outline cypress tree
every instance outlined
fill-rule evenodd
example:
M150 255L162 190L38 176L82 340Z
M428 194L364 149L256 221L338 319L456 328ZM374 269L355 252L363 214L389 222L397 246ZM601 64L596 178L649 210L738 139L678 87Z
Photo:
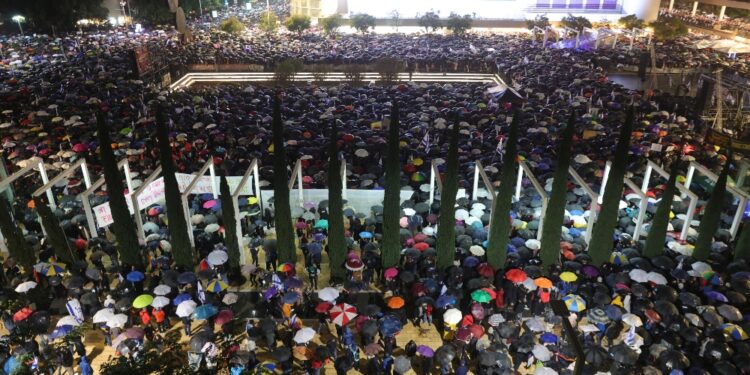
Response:
M560 249L560 242L566 204L567 184L568 179L571 154L571 149L575 132L575 126L576 116L574 111L571 111L570 117L566 128L563 132L561 140L558 146L557 155L557 166L554 173L553 178L552 190L546 211L544 213L544 223L542 232L540 258L546 270L548 266L559 263Z
M496 197L494 197L492 211L491 215L492 221L487 252L487 258L490 264L496 269L504 268L507 257L507 248L511 227L511 223L509 219L509 213L511 209L514 190L514 181L516 177L518 167L517 152L518 124L521 116L520 112L516 111L512 121L507 142L505 148L504 162L502 167L500 179L501 183L499 191Z
M750 218L743 223L743 228L740 235L737 239L735 244L734 255L734 259L737 260L741 259L750 260Z
M10 205L5 198L0 198L0 225L0 229L5 239L10 256L14 258L18 263L24 267L26 272L31 271L31 267L35 264L37 255L27 243L20 228L13 220L11 214L12 210Z
M455 222L455 207L456 197L458 190L458 153L459 127L459 115L456 113L451 136L449 149L446 166L446 176L443 182L440 201L440 212L438 224L437 245L437 265L438 269L443 270L453 265L455 254L456 245Z
M391 110L391 116L388 137L388 145L385 163L385 184L383 218L383 236L382 259L384 268L395 266L399 264L401 246L400 239L399 217L400 215L400 156L399 132L400 124L400 114L397 101L394 98Z
M121 262L127 265L140 267L143 263L140 246L136 233L136 229L127 204L125 197L122 193L125 189L117 165L114 154L110 146L111 140L103 113L97 113L97 134L100 146L100 160L109 194L109 204L113 219L112 230L116 236L118 254Z
M621 128L619 137L615 152L615 156L605 189L603 196L602 204L594 226L592 236L589 244L588 251L594 265L600 265L608 260L613 248L613 233L618 221L618 216L619 204L622 194L624 177L627 169L629 148L634 118L634 112L632 106L628 111L625 123Z
M731 144L727 160L720 174L705 208L698 230L698 234L693 255L696 259L701 260L707 259L710 253L714 237L720 221L725 202L726 186L729 171L732 158Z
M671 212L673 199L676 191L676 184L679 162L679 157L673 163L670 169L670 176L651 224L646 241L643 255L647 257L652 258L663 254L665 243L666 234L668 229L670 213Z
M156 130L165 191L165 199L166 203L168 224L173 256L177 265L192 270L194 263L194 259L192 247L189 238L189 228L185 219L180 190L175 176L176 170L174 163L168 135L169 131L163 111L160 107L157 111L157 119Z
M331 134L329 144L329 161L327 174L329 191L328 195L329 205L328 251L330 268L330 277L331 283L339 283L344 281L345 277L345 269L343 266L347 247L344 232L343 210L342 183L340 176L341 162L339 158L337 139L338 135L336 120L332 120Z
M288 180L286 156L280 106L280 98L276 96L273 103L273 121L272 126L273 134L274 156L274 196L275 216L274 214L279 259L281 263L290 263L295 264L297 260L296 247L292 222L290 203L290 193L288 185Z
M53 249L58 259L66 264L71 265L78 259L70 247L70 243L57 218L48 205L38 196L33 198L36 210L40 218L46 232L46 238Z
M228 259L228 263L231 269L237 269L240 265L241 249L237 237L237 219L235 215L234 202L226 177L225 171L222 169L220 172L220 196L224 229L225 243L227 247Z

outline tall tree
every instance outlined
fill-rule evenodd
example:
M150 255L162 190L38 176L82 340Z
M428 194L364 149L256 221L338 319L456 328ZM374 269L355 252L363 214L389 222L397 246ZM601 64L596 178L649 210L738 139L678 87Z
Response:
M516 110L511 124L508 139L505 147L505 151L500 179L501 183L499 191L496 197L494 197L492 211L491 215L492 219L487 254L488 261L495 269L504 268L507 257L507 248L511 227L511 223L509 219L509 213L511 209L514 190L514 181L516 177L518 168L517 155L518 124L520 120L521 112Z
M106 8L102 7L102 0L97 0L2 0L0 4L0 13L8 16L2 20L6 22L6 26L17 26L12 24L10 17L16 15L23 15L27 21L22 25L24 32L42 32L52 34L53 30L57 33L76 29L76 21L83 19L106 19L108 13ZM14 27L14 32L18 32L18 27Z
M400 124L400 113L397 101L394 98L391 110L391 114L388 137L388 144L385 165L385 184L384 199L383 222L383 238L382 257L383 267L390 267L395 266L399 263L401 246L399 221L400 211L400 156L399 132Z
M726 199L726 185L732 159L731 145L730 145L726 162L722 170L706 205L698 230L698 237L695 244L693 255L696 259L701 260L707 259L710 253L714 237L719 225Z
M557 159L557 166L554 173L553 178L552 190L546 211L544 213L544 223L542 231L540 258L546 270L551 265L559 263L560 249L560 242L566 204L567 185L572 146L575 129L576 116L575 111L571 110L570 117L559 144L556 157Z
M6 242L7 247L11 257L24 267L27 272L31 271L31 267L36 263L36 255L27 242L26 242L20 227L13 220L11 207L5 198L0 198L0 229Z
M227 245L228 261L230 267L236 270L240 265L241 250L237 235L237 217L235 216L234 201L226 178L226 174L222 167L220 174L220 196L222 211L222 216L224 227L225 244Z
M345 270L343 266L347 246L344 234L345 231L343 217L343 212L342 181L340 176L341 162L339 156L337 138L338 138L337 119L332 119L331 134L329 142L329 161L327 174L329 191L328 195L329 207L328 251L330 268L330 280L334 283L339 283L344 281L345 275Z
M189 228L185 219L180 190L175 175L176 171L169 139L169 130L162 107L157 109L157 124L156 128L160 160L164 184L168 224L173 256L177 265L192 270L194 263L194 259L193 250L189 238Z
M446 166L446 174L442 186L438 226L437 245L437 268L443 270L453 265L455 254L456 245L455 222L455 207L456 197L458 190L458 158L459 122L460 117L457 111L451 133L451 137Z
M283 263L296 263L297 258L296 243L292 222L290 203L290 194L288 183L287 164L284 139L279 96L277 95L274 100L273 105L273 122L272 122L274 153L274 190L275 222L279 260Z
M741 259L750 260L750 219L747 219L743 224L743 228L740 235L737 239L735 244L734 255L735 260Z
M125 189L114 154L110 146L111 142L109 132L103 113L97 113L97 135L100 146L100 161L103 168L105 182L109 192L109 204L113 219L112 230L116 237L119 260L126 265L133 266L143 266L143 261L134 223L131 216L125 197L122 193Z
M634 112L632 106L627 113L626 120L620 131L618 142L615 151L615 156L605 189L600 210L595 222L591 239L589 243L588 252L592 259L592 264L599 265L608 260L613 248L613 233L618 221L619 204L622 194L624 177L627 170L629 149L634 118Z
M649 230L644 250L644 256L652 258L663 254L665 244L666 234L668 229L670 213L671 212L673 199L676 191L676 182L678 173L679 161L677 157L670 168L670 175L665 189L662 195Z
M46 238L53 249L57 258L70 266L77 258L71 247L68 239L57 218L48 205L38 196L33 198L36 210L40 218L46 232Z

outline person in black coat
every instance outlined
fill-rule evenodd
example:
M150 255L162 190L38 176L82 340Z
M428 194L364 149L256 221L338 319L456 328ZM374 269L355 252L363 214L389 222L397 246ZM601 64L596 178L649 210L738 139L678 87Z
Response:
M367 374L374 374L372 375L382 374L383 369L382 368L382 364L380 360L377 356L372 356L368 358L367 364L365 370Z

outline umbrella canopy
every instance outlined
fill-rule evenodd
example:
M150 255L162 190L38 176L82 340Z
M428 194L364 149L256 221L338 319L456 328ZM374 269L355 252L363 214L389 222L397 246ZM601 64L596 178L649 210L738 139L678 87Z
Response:
M581 297L577 295L573 294L569 294L561 298L567 307L569 311L574 312L583 312L586 308L586 301Z
M186 300L180 303L179 303L175 311L175 313L177 316L182 318L189 317L196 311L197 305L195 301L190 300Z
M153 293L158 296L163 296L168 295L171 291L171 287L167 285L161 284L154 288Z
M333 323L337 325L342 326L347 324L353 319L357 316L357 311L355 307L351 305L345 303L341 303L332 307L329 311L330 316Z
M221 325L231 322L234 317L234 313L230 310L221 310L216 316L214 321L216 325Z
M462 319L463 315L460 310L456 309L457 308L453 308L448 310L443 314L443 320L445 323L453 325L454 324L458 324Z
M331 287L327 287L322 289L317 292L319 298L323 301L333 302L334 301L338 298L340 293L337 289Z
M137 309L143 308L149 306L150 306L154 299L154 297L150 295L146 294L142 294L134 299L132 303L132 306Z
M192 314L192 318L198 320L205 320L216 315L218 313L218 309L212 305L203 305L196 307Z
M206 259L209 264L214 265L220 265L226 263L228 260L228 255L226 251L220 250L215 250L211 252L210 252L207 257Z
M151 302L151 306L157 308L162 308L169 305L171 301L167 298L163 296L158 296L152 299L154 300Z

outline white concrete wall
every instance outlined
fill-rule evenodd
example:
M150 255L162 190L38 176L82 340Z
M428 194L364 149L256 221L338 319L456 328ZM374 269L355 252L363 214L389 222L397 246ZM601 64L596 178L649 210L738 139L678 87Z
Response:
M660 0L623 0L622 2L623 12L627 14L634 14L648 23L657 19L660 5Z

